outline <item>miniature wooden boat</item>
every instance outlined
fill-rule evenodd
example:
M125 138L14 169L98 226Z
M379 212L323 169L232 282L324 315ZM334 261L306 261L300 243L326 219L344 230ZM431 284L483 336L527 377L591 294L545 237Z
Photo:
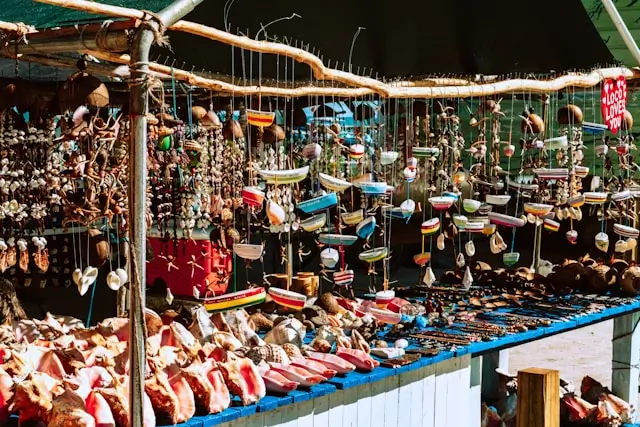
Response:
M545 146L550 150L565 149L568 145L568 140L566 135L562 135L562 136L545 139L544 142Z
M500 206L505 206L510 201L511 197L510 195L495 195L487 194L485 198L486 203L491 205Z
M352 145L349 148L349 154L350 158L355 159L359 159L363 157L365 152L365 146L361 144L357 143Z
M608 193L604 192L585 192L584 195L586 204L602 204L606 202L608 197Z
M479 221L474 219L473 221L471 220L468 221L465 226L464 231L471 233L483 233L486 226L485 222Z
M341 218L343 223L347 225L354 225L360 223L364 218L364 211L365 210L361 209L356 211L350 212L345 212L341 213Z
M506 266L510 267L518 263L520 257L520 253L516 252L511 252L507 253L503 253L503 262Z
M393 312L389 310L372 307L368 309L368 313L373 317L380 322L388 324L396 324L400 322L402 318L402 314Z
M361 222L356 226L356 234L361 238L366 240L372 235L375 230L376 225L376 221L374 216L370 216Z
M538 216L543 216L548 214L553 209L553 205L544 204L540 203L524 203L524 209L525 213L529 213Z
M447 197L453 199L454 203L458 201L460 196L458 193L450 192L446 191L444 192L443 192L441 196L443 197Z
M468 221L467 217L463 215L454 214L453 217L453 222L460 230L464 230L467 225Z
M364 262L373 263L381 260L387 257L388 253L388 247L379 247L364 251L359 254L359 259Z
M242 308L262 303L266 297L266 292L264 288L252 288L228 294L204 299L203 304L205 308L208 312L215 312L231 310Z
M331 191L341 192L347 189L352 186L351 182L322 173L318 174L320 184L325 188Z
M611 200L615 202L619 202L631 199L633 196L630 190L625 190L623 191L617 192L612 194L611 196Z
M439 148L437 147L412 147L412 153L414 157L418 158L437 157L439 154Z
M585 197L584 195L581 195L570 198L567 202L568 205L575 208L580 207L585 204Z
M405 217L408 217L412 215L415 211L416 204L415 203L412 199L408 199L401 203L400 208Z
M492 205L485 203L479 207L478 212L481 215L486 215L490 212L491 212L493 208Z
M478 210L482 203L480 201L472 199L465 199L463 202L463 208L466 212L470 213L474 213Z
M588 176L589 172L589 167L585 166L578 165L574 167L574 175L580 178L584 178Z
M422 266L426 264L430 261L431 257L431 253L429 252L423 252L413 256L414 263L417 265Z
M354 278L354 270L343 270L339 271L333 273L334 283L337 286L345 286L349 285L353 282Z
M376 305L380 308L386 308L388 304L392 301L395 296L395 292L392 290L388 290L384 291L380 291L376 293L375 299Z
M388 186L386 182L359 182L355 184L365 195L372 196L377 196L387 194Z
M298 310L302 310L306 302L307 298L305 295L295 292L279 288L274 287L270 287L268 292L271 297L273 301L280 305L291 309Z
M560 223L551 219L545 219L544 222L544 229L548 230L549 231L555 232L559 231Z
M428 199L431 204L435 210L446 210L450 208L453 204L455 200L454 199L450 197L437 196L435 197L431 197Z
M488 215L490 221L498 225L509 227L521 227L525 225L525 221L521 218L514 217L509 215L494 212L490 212Z
M244 186L242 192L242 198L244 203L249 206L257 207L261 207L263 203L265 197L265 193L257 187L249 186Z
M332 192L324 195L320 196L301 202L299 202L296 206L298 209L307 214L311 214L322 211L332 208L336 206L338 202L337 193Z
M272 184L292 184L297 183L303 180L307 177L309 170L309 166L305 166L300 168L295 169L279 170L258 170L258 172L262 177L266 179L267 183Z
M439 218L433 218L431 219L426 221L422 223L421 228L421 233L426 236L430 236L434 235L439 231L440 227L440 222Z
M273 122L275 117L275 112L266 112L250 109L246 109L247 117L247 121L250 125L258 127L266 127L270 126Z
M606 124L602 124L589 122L583 122L582 124L582 128L584 133L587 134L595 135L604 133L608 130L608 126Z
M537 191L539 187L538 184L528 183L519 183L515 181L513 181L508 178L506 180L508 187L512 188L516 190L525 191Z
M260 244L240 244L238 243L233 245L233 250L235 254L241 258L249 260L258 260L262 256L263 250L263 246Z
M309 232L314 232L325 226L327 221L327 216L325 213L321 213L308 218L300 222L300 226L304 231Z
M384 166L392 164L396 161L399 155L399 153L395 151L382 151L380 155L380 164Z
M549 180L565 180L568 176L569 172L567 168L538 168L533 170L534 174L540 179Z
M333 246L349 246L356 242L358 238L357 236L340 234L323 233L319 235L318 240L322 244Z
M497 228L496 224L483 224L483 226L481 232L481 233L487 236L490 236L495 233L495 232ZM467 231L469 231L469 225L467 228Z
M636 239L639 237L640 232L638 229L628 226L621 224L616 223L613 227L614 232L620 236L623 237L631 238Z

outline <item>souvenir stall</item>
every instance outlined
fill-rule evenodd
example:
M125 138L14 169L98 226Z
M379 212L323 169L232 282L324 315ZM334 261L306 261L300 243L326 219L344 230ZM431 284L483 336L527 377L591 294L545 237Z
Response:
M615 318L612 391L595 381L583 382L580 393L565 384L557 399L564 422L598 426L633 424L640 371L640 336L635 328L640 310L640 267L636 265L639 197L632 114L626 109L629 89L640 73L621 66L533 79L443 78L389 83L331 68L310 51L180 20L203 0L179 0L157 14L82 0L37 0L119 20L86 25L78 42L76 29L38 30L23 24L0 22L7 58L72 70L54 97L34 82L15 78L4 83L0 97L0 178L3 227L0 242L0 269L45 274L54 255L65 265L59 280L85 294L105 285L118 294L118 316L96 324L49 314L43 320L25 319L1 327L0 422L42 422L48 425L187 426L242 425L485 426L515 423L515 394L502 388L489 408L482 399L490 394L500 350ZM150 60L151 44L164 42L167 29L195 35L244 50L251 62L276 54L286 70L281 79L267 85L242 67L243 79L217 78ZM419 235L420 249L413 257L413 278L399 280L393 275L394 237L401 229ZM550 262L544 254L546 247L566 245L568 259ZM312 69L312 81L295 82L293 69L302 62ZM162 293L163 307L150 310L145 288ZM71 249L51 248L49 234L71 239ZM437 258L453 261L445 272L435 266ZM24 276L14 275L16 286L27 286ZM354 113L348 121L341 112L346 107ZM518 406L528 401L524 392L518 395Z

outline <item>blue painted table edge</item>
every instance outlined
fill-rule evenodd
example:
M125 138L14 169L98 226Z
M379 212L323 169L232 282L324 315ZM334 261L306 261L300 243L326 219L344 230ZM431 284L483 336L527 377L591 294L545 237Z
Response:
M210 427L257 413L261 413L276 409L293 403L297 403L327 395L342 390L381 380L391 376L398 375L442 362L449 359L466 355L477 356L502 349L508 348L593 324L636 311L640 311L640 299L635 302L606 309L598 313L583 315L571 320L562 322L556 322L549 326L514 334L508 335L492 341L472 343L468 346L458 348L455 352L447 351L442 351L434 357L423 357L414 363L397 368L391 368L379 367L370 372L355 372L342 376L335 377L325 383L314 386L307 390L297 390L285 396L277 396L269 395L262 399L257 404L246 406L233 406L218 414L194 417L186 423L178 424L179 427ZM632 427L640 425L625 425L625 427Z

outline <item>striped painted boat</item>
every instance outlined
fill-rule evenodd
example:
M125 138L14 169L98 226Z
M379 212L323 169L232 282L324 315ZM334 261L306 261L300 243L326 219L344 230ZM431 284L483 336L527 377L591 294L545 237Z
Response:
M521 227L525 225L525 221L523 219L508 215L494 212L490 212L488 215L489 219L491 222L501 226L512 227Z
M247 121L250 125L258 127L265 127L269 126L273 123L275 116L275 112L264 112L256 110L248 109L246 111L247 117Z
M395 151L382 151L380 155L380 163L384 166L392 164L398 159L399 153Z
M482 203L480 201L472 199L465 199L463 202L463 208L466 212L470 213L474 213L478 210Z
M233 252L239 257L243 259L250 260L258 260L262 256L263 250L263 246L260 244L240 244L238 243L233 245Z
M439 218L433 218L431 219L426 221L422 223L421 228L421 233L426 236L430 236L434 235L439 231L440 227L440 222Z
M562 136L545 139L544 142L545 146L550 150L565 149L568 145L568 139L566 135L562 135Z
M300 226L304 231L309 232L314 232L320 229L326 225L327 220L327 216L325 213L321 213L308 218L300 222Z
M365 146L357 143L352 145L349 148L349 154L350 158L355 159L359 159L363 157L365 153Z
M353 282L354 278L354 270L343 270L339 271L333 273L334 283L337 286L341 287L349 285Z
M320 184L326 189L331 191L340 192L344 191L352 186L351 182L322 173L318 174Z
M563 180L568 178L569 172L567 168L538 168L533 170L534 174L540 179L547 180Z
M413 260L416 265L421 266L425 265L430 261L431 257L431 253L429 252L423 252L413 256Z
M345 212L341 213L341 218L343 223L347 225L355 225L361 222L364 218L364 211L365 210L362 209L351 212Z
M439 154L439 148L437 147L412 147L412 153L414 157L418 158L437 157Z
M414 200L410 199L407 199L401 203L400 208L404 215L407 217L411 216L415 211L416 204Z
M466 223L464 230L465 231L471 233L483 233L486 224L481 221L471 220Z
M612 194L611 196L611 200L615 202L619 202L631 199L633 196L631 191L629 190L625 190L623 191L617 192Z
M358 238L357 236L341 234L329 233L323 233L319 235L318 240L321 244L332 246L349 246L356 242Z
M602 124L589 122L583 122L582 125L583 132L586 134L596 135L605 133L608 129L608 127L606 124Z
M556 232L558 231L560 227L560 223L551 219L545 219L544 222L544 229L548 230L549 231Z
M453 222L459 230L464 230L467 225L468 221L468 219L465 215L454 214L453 217Z
M360 260L365 262L372 263L379 261L387 257L388 253L388 247L378 247L361 252L358 256Z
M244 186L241 194L244 203L249 206L256 207L261 207L263 203L265 197L265 193L257 187L249 186Z
M608 197L608 193L604 192L585 192L584 195L586 204L596 205L605 203L606 202Z
M297 183L303 180L307 177L309 170L309 166L305 166L300 168L283 170L258 170L258 174L262 176L269 184L292 184Z
M583 195L579 195L569 199L567 202L568 205L575 208L580 207L585 204L585 196Z
M589 167L587 166L581 166L579 165L574 167L574 172L575 176L582 178L584 178L588 176L589 172Z
M459 193L445 191L440 195L443 197L448 197L453 199L454 201L454 203L458 201L460 196Z
M435 196L437 197L430 197L428 200L431 204L435 210L445 210L450 208L453 204L455 200L453 198L449 197L439 196Z
M283 208L278 204L272 201L268 201L266 210L267 216L271 224L275 226L281 225L285 219L285 212Z
M630 238L637 239L640 233L638 229L628 226L622 224L618 224L616 223L613 227L614 232L620 236Z
M216 312L233 310L263 303L266 297L266 292L264 288L253 288L215 297L207 298L203 299L203 305L208 312Z
M375 297L376 305L380 308L386 308L387 305L392 301L395 296L395 291L391 290L386 290L388 291L380 291L376 293Z
M538 184L528 183L519 183L508 178L506 179L507 185L507 186L513 189L523 191L537 191L539 187Z
M378 196L386 194L389 187L386 182L359 182L355 184L365 195L372 196Z
M479 207L478 212L481 215L486 215L490 212L491 212L493 208L492 205L485 203Z
M302 156L311 161L314 160L320 156L322 152L322 148L319 144L315 143L309 143L303 148L302 152Z
M510 267L518 263L520 257L520 253L518 252L509 252L503 254L503 262L506 266Z
M524 209L525 213L530 213L536 216L543 216L549 213L553 209L553 205L538 203L524 203Z
M330 209L336 206L338 202L337 193L332 192L324 195L320 196L301 202L299 202L296 206L298 209L307 214L311 214L329 209Z
M366 240L372 235L375 230L376 225L376 221L374 216L370 216L359 223L356 227L356 234L361 238Z
M303 309L307 299L305 295L295 292L275 287L271 287L268 292L271 297L273 301L282 306L292 309L297 310L301 310Z
M485 198L486 203L490 205L500 206L504 206L510 202L511 196L509 195L494 195L488 194Z

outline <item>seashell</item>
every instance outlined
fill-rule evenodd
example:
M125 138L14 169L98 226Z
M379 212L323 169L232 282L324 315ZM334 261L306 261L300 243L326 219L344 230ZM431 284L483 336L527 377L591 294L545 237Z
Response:
M281 345L287 343L291 343L298 346L301 346L306 333L306 328L299 319L291 318L287 318L279 323L270 331L265 335L264 340L266 344L276 344Z
M371 349L368 343L358 331L354 329L351 333L350 341L351 343L351 347L355 349L360 350L368 354L370 353Z
M376 348L388 348L389 346L387 342L383 340L377 340L373 342L373 347Z
M92 266L87 266L82 273L82 280L84 281L88 281L89 284L93 284L96 280L98 275L98 269Z
M506 144L503 150L505 156L509 158L512 157L515 152L515 146L511 144Z
M555 213L556 217L559 221L561 221L566 218L564 216L564 211L563 209L558 207L558 208L555 209Z
M465 290L469 290L473 282L473 278L469 266L467 266L463 278L462 283L464 287Z
M578 235L578 232L574 230L570 230L566 232L566 236L567 240L571 243L576 243Z
M622 122L621 129L624 131L631 130L633 126L633 117L629 110L625 109L623 117L624 119Z
M405 338L400 338L394 342L394 346L395 348L399 348L406 349L409 345L408 340L404 339Z
M595 244L597 248L603 252L607 252L608 251L609 243L609 238L607 234L603 232L599 232L595 237Z
M332 349L332 345L327 341L323 339L316 337L310 344L313 349L319 352L325 353L329 353Z
M634 250L637 246L637 240L634 238L628 238L626 241L627 246L627 250L630 251Z
M614 247L614 251L618 253L623 253L627 251L628 250L627 243L625 240L617 240Z
M626 293L633 295L637 295L640 291L640 266L631 266L624 271L621 278L620 283L621 289Z
M82 270L81 270L78 268L77 268L73 271L72 275L72 279L75 284L79 286L81 284L82 276Z
M598 175L594 175L592 178L590 188L591 192L596 192L600 187L600 178Z
M445 246L445 237L443 233L440 233L437 239L437 248L440 250L444 250Z
M536 222L536 216L531 213L529 213L526 215L527 221L528 223L533 224Z
M174 301L174 297L169 287L167 287L166 290L166 294L165 301L166 301L168 305L172 305L173 301Z
M261 312L257 312L250 315L250 320L254 323L256 330L260 331L271 330L274 326L274 322L268 318Z
M475 255L475 246L473 241L471 240L469 240L465 245L465 251L467 255L467 256L472 257Z
M340 307L334 295L329 292L325 292L317 299L315 304L325 310L329 314L336 314L340 312Z
M456 259L456 265L460 268L462 268L465 264L465 259L463 254L461 253L459 253Z
M436 280L435 274L430 266L428 266L423 277L423 282L427 287L431 287Z
M114 271L110 271L112 272L109 272L106 278L106 283L108 287L112 290L117 291L123 284L120 278L116 272Z
M301 357L303 357L302 353L299 347L291 343L286 343L281 345L282 348L290 359Z
M291 362L289 357L286 352L281 346L273 344L265 344L267 345L253 347L246 353L246 357L250 359L255 363L258 364L262 361L273 363L280 363L284 365L289 365Z

